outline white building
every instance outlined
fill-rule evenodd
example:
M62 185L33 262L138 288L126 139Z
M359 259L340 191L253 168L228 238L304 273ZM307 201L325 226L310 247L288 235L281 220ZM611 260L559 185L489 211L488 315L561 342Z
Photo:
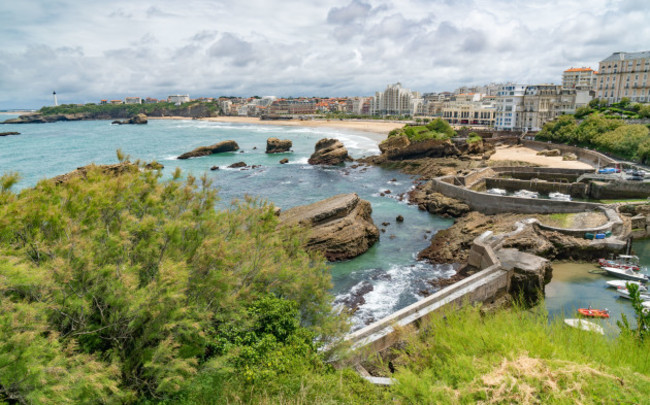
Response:
M402 88L401 83L396 83L388 86L384 92L377 92L371 101L371 115L414 115L417 110L419 105L423 102L420 93L412 91L408 89Z
M572 68L568 69L563 72L562 85L562 89L590 90L593 90L595 86L597 74L590 68L582 67L584 68Z
M518 121L523 110L525 92L527 86L516 84L507 84L501 86L497 94L495 120L495 128L498 130L510 130L519 129L519 125Z
M190 98L189 95L169 95L167 101L169 102L178 105L185 103L190 102Z
M126 97L124 103L127 104L142 104L142 100L141 97Z

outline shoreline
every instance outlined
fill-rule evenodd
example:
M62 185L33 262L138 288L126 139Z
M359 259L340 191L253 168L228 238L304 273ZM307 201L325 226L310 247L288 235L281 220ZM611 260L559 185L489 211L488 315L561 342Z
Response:
M389 132L394 129L403 127L405 122L392 122L369 120L264 120L255 117L221 116L219 117L200 118L196 120L202 121L241 124L280 126L301 127L343 129L363 132L366 137L378 143L385 140ZM168 117L148 117L148 119L155 120L191 120L193 118L173 116Z

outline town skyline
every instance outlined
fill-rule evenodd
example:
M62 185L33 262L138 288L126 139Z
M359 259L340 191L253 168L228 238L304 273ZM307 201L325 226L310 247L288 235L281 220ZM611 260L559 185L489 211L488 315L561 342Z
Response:
M321 97L370 96L390 83L401 82L407 87L425 93L491 83L560 83L563 70L572 67L589 67L596 70L600 60L615 51L635 52L645 50L650 36L650 10L640 1L594 1L585 9L583 2L528 2L524 4L501 1L424 2L416 0L402 2L353 0L331 1L315 5L289 1L273 3L254 1L241 5L215 1L133 3L120 0L102 5L61 0L55 7L43 1L32 0L0 6L0 35L7 40L0 52L0 109L35 108L51 104L51 93L56 90L60 103L83 103L128 96L162 96L191 93L193 97L272 95L283 97L317 96Z

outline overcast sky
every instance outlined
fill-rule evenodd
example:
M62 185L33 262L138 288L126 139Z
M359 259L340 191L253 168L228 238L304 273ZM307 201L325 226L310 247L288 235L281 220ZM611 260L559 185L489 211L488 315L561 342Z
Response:
M52 103L51 91L56 90L61 103L82 103L129 96L156 97L189 93L191 97L230 95L324 96L369 95L398 80L405 87L423 92L451 90L459 86L509 81L533 83L560 82L564 68L586 66L596 69L599 61L616 51L650 51L650 3L646 0L555 0L533 1L481 0L324 0L316 2L301 0L156 0L7 0L0 3L0 108L38 108Z

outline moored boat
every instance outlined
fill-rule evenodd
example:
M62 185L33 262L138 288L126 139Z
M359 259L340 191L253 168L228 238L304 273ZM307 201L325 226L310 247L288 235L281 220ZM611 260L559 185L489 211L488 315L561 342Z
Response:
M580 315L588 317L599 318L608 318L610 317L609 312L606 308L605 310L586 308L580 308L577 310Z
M631 299L629 291L627 288L617 288L617 293L622 297L627 299ZM642 301L650 301L650 294L648 294L640 293L640 297Z
M619 255L615 260L609 260L602 258L597 261L601 267L605 267L626 269L630 269L636 271L640 271L639 258L633 255Z
M539 197L539 193L536 192L523 189L514 193L514 196L524 198L537 198Z
M639 287L640 291L647 291L647 287L644 286L644 285L637 281L627 280L610 280L606 282L606 283L608 287L619 288L619 287L626 288L628 283L637 285Z
M597 333L604 334L604 331L602 327L592 322L582 319L565 319L564 322L569 326L586 331L594 332Z
M506 194L506 190L497 188L494 188L487 190L488 195L489 194L505 196Z
M549 197L551 200L564 201L571 201L572 197L568 194L564 194L559 192L552 192L554 193L549 193Z
M642 273L638 273L632 270L628 269L624 269L609 267L602 267L602 269L606 271L611 276L628 280L638 281L644 283L648 282L648 277Z

